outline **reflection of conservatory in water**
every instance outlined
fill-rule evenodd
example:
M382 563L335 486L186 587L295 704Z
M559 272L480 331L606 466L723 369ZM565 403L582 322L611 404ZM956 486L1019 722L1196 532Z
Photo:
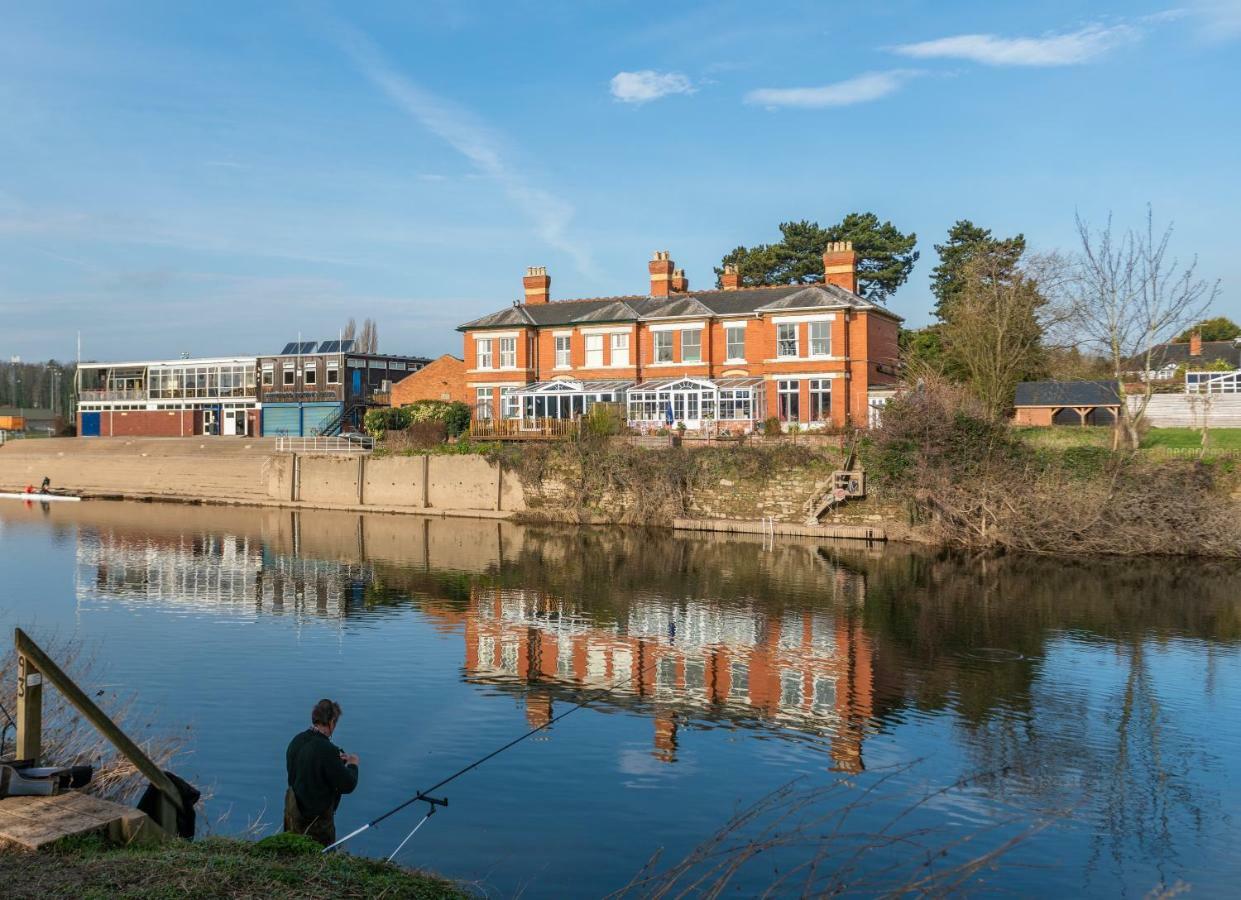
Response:
M710 422L718 422L725 427L752 423L758 411L764 410L763 378L744 378L700 379L682 378L645 381L639 384L630 381L610 380L582 381L565 379L542 382L519 388L506 389L502 395L502 416L512 419L572 419L584 415L597 403L623 404L629 423L638 427L684 422L687 428L697 429Z

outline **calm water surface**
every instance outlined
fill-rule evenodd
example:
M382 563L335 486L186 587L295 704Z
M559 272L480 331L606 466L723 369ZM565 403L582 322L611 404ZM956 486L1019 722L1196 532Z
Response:
M731 815L796 777L799 793L832 785L808 812L850 810L847 832L871 835L908 810L889 834L916 831L920 847L948 847L941 868L1020 839L969 883L980 893L1142 896L1159 884L1188 883L1195 897L1236 895L1241 876L1241 568L1209 564L983 559L813 543L723 540L657 532L528 527L461 520L95 503L29 508L0 500L0 626L22 626L44 642L81 637L97 657L94 689L132 695L155 730L193 729L178 771L212 790L207 816L233 832L255 819L278 825L284 787L283 749L320 695L338 698L346 711L336 741L362 758L362 785L341 807L342 832L611 684L616 690L443 789L451 802L409 844L401 860L475 883L491 896L598 896L623 886L657 850L669 865L714 833ZM782 847L742 871L733 889L750 894L807 856L805 849ZM411 810L358 839L353 851L386 856L421 815ZM925 872L913 838L862 858L859 873L894 864Z

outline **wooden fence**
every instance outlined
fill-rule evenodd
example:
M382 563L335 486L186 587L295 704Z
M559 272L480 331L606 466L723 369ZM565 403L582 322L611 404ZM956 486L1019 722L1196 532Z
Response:
M563 419L544 418L540 419L475 419L470 423L470 438L482 440L565 440L578 436L581 428L581 419Z

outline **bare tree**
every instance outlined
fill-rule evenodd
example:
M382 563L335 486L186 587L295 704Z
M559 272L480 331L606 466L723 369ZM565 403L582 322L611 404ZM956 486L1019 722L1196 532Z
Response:
M355 318L350 317L346 325L341 334L342 341L353 341L356 339L357 329Z
M1084 340L1100 348L1109 361L1114 379L1123 384L1129 375L1138 374L1141 390L1122 399L1118 423L1117 442L1122 434L1131 450L1139 447L1141 426L1153 393L1152 374L1160 360L1160 345L1202 318L1218 294L1219 282L1211 283L1197 276L1197 258L1183 267L1168 252L1173 229L1170 223L1157 238L1151 210L1148 206L1145 227L1115 235L1111 219L1096 233L1079 216L1076 221L1082 251L1075 284L1076 316Z
M363 323L357 339L357 344L355 348L361 352L368 353L378 353L378 330L377 325L374 320L367 318Z
M1065 265L1058 256L1035 256L1015 264L1011 253L985 250L976 253L961 270L959 288L944 308L944 322L940 331L946 354L966 377L966 383L993 420L1002 417L1011 406L1017 382L1040 373L1046 366L1046 337L1064 321L1066 305L1060 302Z

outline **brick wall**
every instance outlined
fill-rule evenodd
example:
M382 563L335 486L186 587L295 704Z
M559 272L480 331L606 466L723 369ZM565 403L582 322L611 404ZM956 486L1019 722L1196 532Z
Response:
M422 369L394 384L391 393L390 404L395 407L409 404L419 400L437 400L472 403L474 399L472 391L467 387L466 366L464 360L445 354Z

